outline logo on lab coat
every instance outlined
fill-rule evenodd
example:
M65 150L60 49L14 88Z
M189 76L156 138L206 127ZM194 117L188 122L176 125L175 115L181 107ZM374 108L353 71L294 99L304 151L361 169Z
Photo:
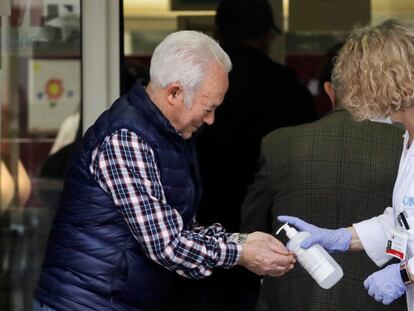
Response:
M414 207L414 197L412 197L404 196L403 201L403 205L409 207Z

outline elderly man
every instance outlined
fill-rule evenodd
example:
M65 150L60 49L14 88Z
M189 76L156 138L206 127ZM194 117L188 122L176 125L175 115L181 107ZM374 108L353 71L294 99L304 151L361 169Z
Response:
M228 73L232 66L227 55L214 40L203 34L191 30L171 34L156 48L151 61L150 82L145 88L138 84L103 113L85 135L82 144L75 154L65 182L64 190L51 233L42 272L35 294L35 309L50 308L57 310L158 310L169 287L172 271L189 278L200 278L210 275L215 267L229 268L239 263L257 274L279 276L291 269L295 260L279 241L266 233L256 232L248 235L227 233L219 223L208 227L197 226L195 215L201 194L193 135L201 125L214 123L214 111L221 103L228 87Z

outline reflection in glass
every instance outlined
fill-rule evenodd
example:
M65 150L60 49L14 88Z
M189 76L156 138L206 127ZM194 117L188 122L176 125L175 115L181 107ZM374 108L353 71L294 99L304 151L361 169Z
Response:
M80 70L81 55L80 0L1 0L1 5L10 2L10 16L0 15L0 100L1 114L0 151L0 199L0 310L31 310L33 289L36 283L50 226L62 187L62 180L65 170L58 167L66 167L70 151L67 147L75 141L80 130L81 75ZM62 138L62 134L57 138L61 125L74 116L75 120ZM52 170L53 174L45 174L45 166ZM64 157L55 157L65 153Z

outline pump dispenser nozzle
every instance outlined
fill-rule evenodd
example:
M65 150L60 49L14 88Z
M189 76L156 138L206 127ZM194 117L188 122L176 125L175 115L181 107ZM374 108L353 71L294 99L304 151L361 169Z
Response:
M322 288L326 289L330 288L338 282L343 277L343 270L327 252L323 247L318 244L314 244L309 248L305 249L301 248L301 243L312 235L308 232L304 231L299 232L293 227L286 222L276 232L277 235L284 229L289 240L286 245L287 249L295 254L298 261L303 267L316 281Z
M299 232L293 227L289 226L289 225L287 222L279 228L276 232L277 236L279 234L281 230L285 230L286 234L289 239L291 239Z

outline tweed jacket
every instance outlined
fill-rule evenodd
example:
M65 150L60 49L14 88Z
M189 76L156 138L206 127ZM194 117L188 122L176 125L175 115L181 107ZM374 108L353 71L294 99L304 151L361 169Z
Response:
M353 223L381 214L386 207L391 205L393 187L396 177L401 152L403 131L394 126L367 121L355 122L347 111L339 108L316 122L299 126L280 129L272 132L263 139L258 171L242 206L242 231L251 232L257 230L273 233L281 224L275 219L279 215L288 215L297 216L315 225L328 228L336 228L349 226ZM406 310L405 296L387 306L378 303L368 295L363 286L364 279L380 268L371 262L364 252L356 253L349 252L344 254L335 254L334 257L344 270L344 278L330 290L321 289L300 265L296 264L294 270L279 278L264 277L256 310L288 311L353 310ZM286 242L286 237L277 236L282 242Z

